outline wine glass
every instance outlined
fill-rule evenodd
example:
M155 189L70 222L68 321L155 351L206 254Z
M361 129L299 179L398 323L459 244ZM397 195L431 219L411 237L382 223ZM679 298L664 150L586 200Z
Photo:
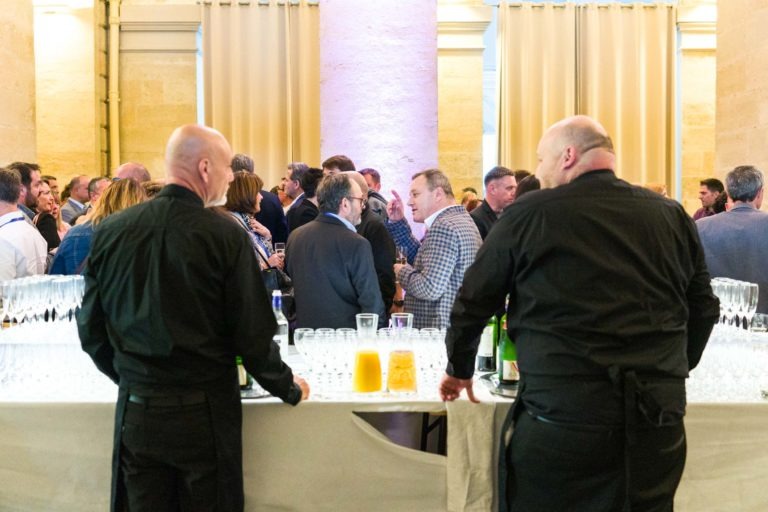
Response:
M752 323L752 320L756 312L758 302L759 288L757 283L747 283L747 287L746 310L745 314L746 318L746 328L749 329Z
M407 251L405 247L403 246L397 246L396 249L396 263L401 264L407 264Z

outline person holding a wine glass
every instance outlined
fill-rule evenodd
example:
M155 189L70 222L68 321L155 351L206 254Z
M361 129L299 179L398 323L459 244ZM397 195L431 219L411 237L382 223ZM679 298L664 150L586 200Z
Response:
M543 189L517 200L495 224L467 272L453 308L446 340L448 363L438 391L444 400L455 400L463 390L476 402L472 389L477 340L491 315L507 301L507 335L515 342L519 375L517 397L501 435L514 423L510 444L500 447L499 496L507 511L567 511L671 510L686 458L684 418L686 406L686 377L698 363L719 312L694 223L679 203L617 178L613 143L602 125L587 116L573 116L550 126L539 143L537 176Z
M387 206L389 220L386 225L396 245L406 247L408 264L394 264L394 272L405 293L404 312L414 313L413 328L444 328L448 326L451 307L461 283L466 269L473 261L482 241L476 225L464 207L456 203L451 185L446 175L438 169L430 169L415 174L412 178L407 206L411 208L414 221L424 223L428 229L421 243L416 240L404 215L404 203L396 191L392 191L394 197Z

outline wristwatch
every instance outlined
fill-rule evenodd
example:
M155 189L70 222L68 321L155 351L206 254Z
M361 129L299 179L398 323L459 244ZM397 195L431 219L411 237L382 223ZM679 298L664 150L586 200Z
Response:
M404 305L404 300L395 300L394 299L393 304L398 307L403 307Z

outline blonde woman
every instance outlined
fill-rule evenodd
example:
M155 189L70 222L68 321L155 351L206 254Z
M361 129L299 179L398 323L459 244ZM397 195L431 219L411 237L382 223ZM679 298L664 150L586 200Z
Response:
M62 242L51 265L50 274L76 274L81 272L90 249L94 228L107 217L117 212L143 202L147 198L144 190L135 180L127 179L114 182L108 186L101 197L90 221L71 228L69 232Z

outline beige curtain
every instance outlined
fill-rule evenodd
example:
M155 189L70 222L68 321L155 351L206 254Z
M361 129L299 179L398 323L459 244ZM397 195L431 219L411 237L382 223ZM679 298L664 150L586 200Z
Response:
M319 18L316 4L310 5L306 1L288 2L272 0L268 1L215 1L203 5L203 49L205 112L206 124L220 130L229 140L235 152L246 153L254 159L256 173L264 179L267 188L278 184L288 162L301 161L316 165L320 157L319 72Z
M651 182L665 183L670 194L674 195L674 98L675 12L673 7L662 5L614 5L605 6L585 5L578 10L579 53L578 58L579 94L577 112L599 119L613 139L617 156L616 173L629 182L640 184Z
M499 110L499 163L513 169L526 169L533 172L537 164L536 151L538 140L546 127L575 112L576 90L576 41L575 32L576 9L573 4L510 4L502 3L499 8L497 49L499 86L498 106Z
M514 168L535 168L537 142L546 127L567 115L586 114L598 119L612 136L617 152L617 174L632 183L662 182L674 194L674 104L675 8L660 2L656 5L630 4L557 6L553 4L501 4L499 10L499 164Z

